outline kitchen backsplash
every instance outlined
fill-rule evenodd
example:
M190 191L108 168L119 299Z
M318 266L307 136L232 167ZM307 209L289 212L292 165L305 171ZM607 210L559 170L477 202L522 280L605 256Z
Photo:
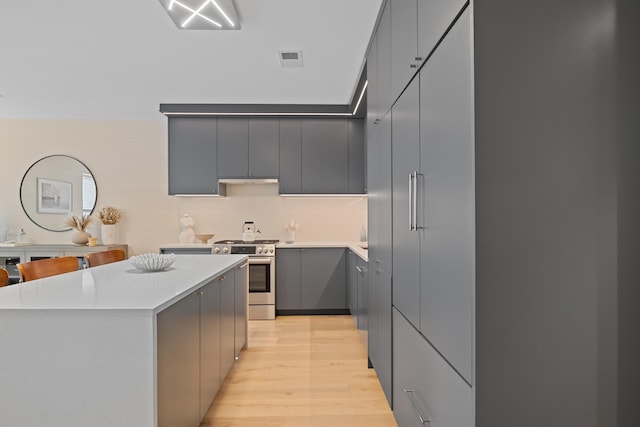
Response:
M262 232L257 238L271 238L284 239L284 226L292 220L299 224L296 233L296 241L325 241L346 240L355 241L359 239L361 227L367 220L367 199L363 196L349 196L283 197L278 195L278 188L276 184L264 185L235 185L227 187L227 197L209 198L180 198L180 215L187 213L194 217L196 233L216 233L215 239L231 238L240 239L242 232L241 227L244 221L253 221ZM179 216L175 220L176 239L180 229Z

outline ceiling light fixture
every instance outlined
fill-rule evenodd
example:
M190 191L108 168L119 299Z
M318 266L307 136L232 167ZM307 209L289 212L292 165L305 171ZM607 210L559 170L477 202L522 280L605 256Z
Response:
M239 21L233 0L160 0L160 2L167 12L172 20L179 29L184 29L235 30L240 29Z

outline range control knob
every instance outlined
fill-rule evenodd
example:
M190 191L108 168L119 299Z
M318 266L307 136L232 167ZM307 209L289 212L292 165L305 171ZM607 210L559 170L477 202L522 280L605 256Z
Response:
M220 252L220 248L219 247L215 247L214 250L215 253L219 253Z
M226 253L230 250L226 247L224 248L223 249L223 253Z
M262 253L263 249L262 247L258 247L257 249L257 253L259 254ZM266 250L265 251L266 253Z
M273 254L272 253L274 252L274 249L273 248L269 248L269 253Z

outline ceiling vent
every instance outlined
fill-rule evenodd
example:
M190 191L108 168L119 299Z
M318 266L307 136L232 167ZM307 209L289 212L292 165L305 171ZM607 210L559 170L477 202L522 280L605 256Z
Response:
M278 51L281 67L286 68L301 68L303 64L302 63L302 50L292 51L283 51Z

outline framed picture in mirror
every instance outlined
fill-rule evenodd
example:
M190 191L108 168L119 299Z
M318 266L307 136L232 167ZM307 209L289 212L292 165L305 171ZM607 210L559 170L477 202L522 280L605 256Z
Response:
M37 178L37 210L39 213L58 214L69 214L72 210L72 184L67 182L59 181L43 178Z

